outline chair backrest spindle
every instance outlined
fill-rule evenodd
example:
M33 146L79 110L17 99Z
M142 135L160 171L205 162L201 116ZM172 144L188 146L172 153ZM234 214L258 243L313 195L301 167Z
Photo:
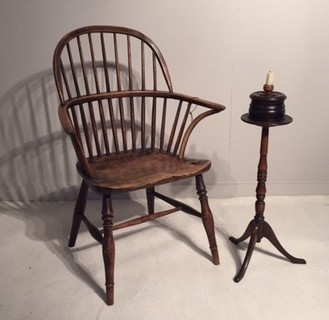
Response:
M163 101L162 112L161 124L160 135L160 150L163 150L164 148L165 133L166 121L167 105L167 101L166 97Z
M145 70L145 47L144 42L141 42L141 79L142 87L141 85L142 90L145 90L146 88L145 81L146 83L145 77L146 79Z
M153 51L152 55L153 67L153 90L157 91L157 74L156 59L155 53Z
M180 98L170 99L165 94L157 95L151 92L173 92L168 69L160 51L152 41L144 35L134 30L120 27L91 26L78 29L68 34L59 42L54 55L54 75L62 104L76 100L80 102L70 104L69 112L76 135L83 152L90 158L141 149L155 149L174 154L180 153L180 148L185 132L191 110L191 103L184 102ZM104 98L96 98L107 93L112 93ZM89 99L90 96L95 96L95 99Z

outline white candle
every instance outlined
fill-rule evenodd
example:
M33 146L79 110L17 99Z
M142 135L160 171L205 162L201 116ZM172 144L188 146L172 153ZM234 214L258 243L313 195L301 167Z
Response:
M266 85L273 85L273 81L274 75L270 70L267 75L266 81Z

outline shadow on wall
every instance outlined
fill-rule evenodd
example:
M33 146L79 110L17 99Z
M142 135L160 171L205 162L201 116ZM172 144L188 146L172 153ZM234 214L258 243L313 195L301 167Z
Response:
M74 199L78 191L79 179L75 167L76 158L71 147L69 140L63 131L57 115L58 103L57 93L51 68L42 72L33 75L21 81L2 96L0 100L1 123L0 128L1 143L0 156L0 178L2 182L0 190L0 200L16 201L53 200L67 200Z
M0 178L2 182L0 189L0 201L37 201L60 200L76 200L81 182L75 166L77 159L70 140L63 130L59 120L58 113L59 100L52 69L49 69L33 75L21 81L7 92L0 99L0 110L1 114L0 123L1 146L0 153ZM121 65L122 76L127 78L127 69ZM100 197L91 191L88 197L94 199ZM88 63L87 67L92 68Z

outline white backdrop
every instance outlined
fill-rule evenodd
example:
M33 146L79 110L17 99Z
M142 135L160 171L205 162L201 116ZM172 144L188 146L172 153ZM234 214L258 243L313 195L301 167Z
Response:
M205 176L210 197L234 197L254 194L260 139L260 128L243 123L239 117L249 109L249 94L262 89L267 71L271 70L275 73L274 89L287 94L286 112L294 118L294 122L288 126L270 129L269 156L268 195L287 194L329 194L329 141L328 126L329 110L327 97L329 68L329 29L327 23L329 4L327 0L205 0L201 1L185 0L68 0L0 0L0 7L0 182L0 200L42 200L74 198L79 181L75 171L74 156L70 150L70 145L62 133L57 116L57 99L52 76L52 53L59 39L67 32L78 27L91 24L103 24L127 26L143 32L155 41L166 58L171 74L175 90L222 103L228 107L222 114L207 119L198 129L189 147L189 152L195 156L209 157L213 162L212 171ZM176 184L172 191L188 197L191 188Z

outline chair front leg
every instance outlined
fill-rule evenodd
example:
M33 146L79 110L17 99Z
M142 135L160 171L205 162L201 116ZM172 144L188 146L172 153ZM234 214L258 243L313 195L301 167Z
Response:
M75 245L78 233L85 210L87 199L88 190L88 186L85 182L84 179L81 184L81 185L77 201L75 206L72 223L70 236L69 243L69 247L74 247Z
M114 301L114 273L115 251L115 247L113 235L113 210L111 196L109 195L104 195L103 198L102 212L102 216L104 232L102 248L103 248L103 256L105 271L106 300L107 305L113 305Z
M202 175L198 175L196 178L196 182L197 194L198 194L201 206L201 212L203 224L208 238L209 243L213 261L214 264L217 265L220 263L215 234L214 227L214 223L213 216L208 203L207 191L204 183Z

